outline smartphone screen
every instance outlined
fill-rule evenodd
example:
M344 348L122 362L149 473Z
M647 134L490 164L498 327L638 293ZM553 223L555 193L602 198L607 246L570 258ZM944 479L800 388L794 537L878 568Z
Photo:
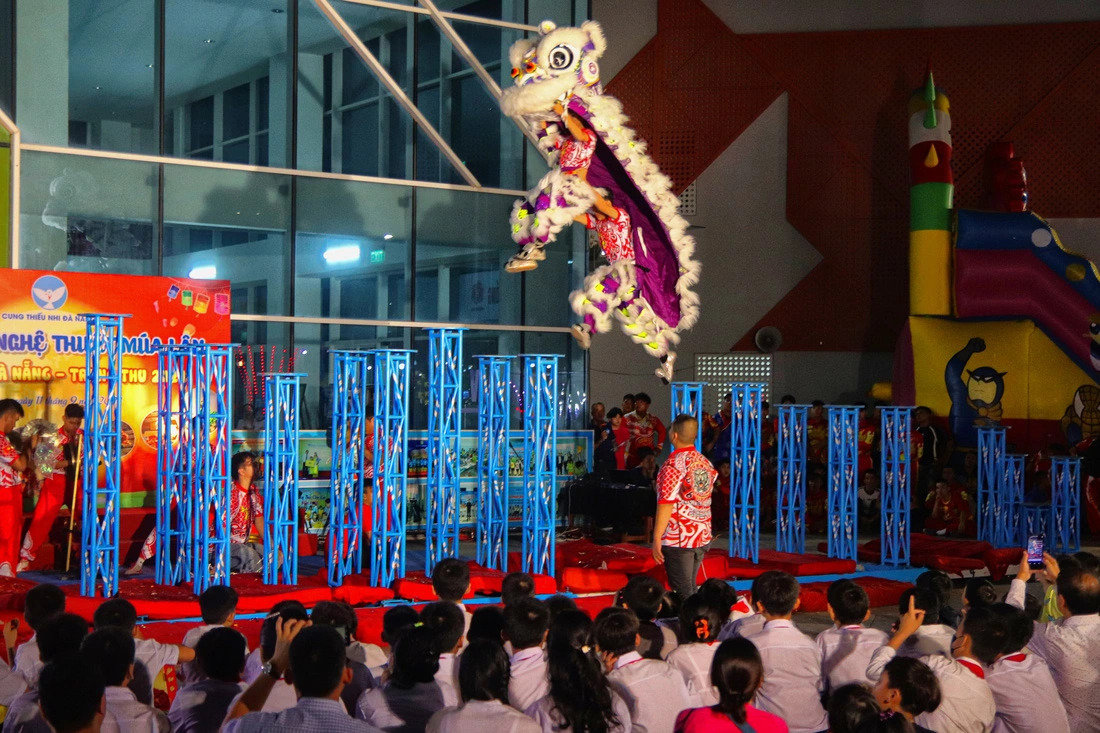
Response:
M1044 562L1043 558L1045 539L1045 535L1041 534L1029 535L1027 546L1027 557L1029 565L1033 567L1042 567Z

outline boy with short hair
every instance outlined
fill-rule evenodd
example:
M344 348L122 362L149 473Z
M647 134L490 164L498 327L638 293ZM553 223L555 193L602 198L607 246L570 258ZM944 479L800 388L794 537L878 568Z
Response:
M924 655L919 659L931 668L938 680L941 692L941 704L933 711L915 716L915 723L939 733L990 733L993 729L996 707L982 665L991 665L1005 644L1007 633L1006 626L987 608L975 607L970 610L958 630L958 636L952 648L953 658L937 654ZM908 609L899 621L898 630L886 645L875 651L867 670L869 678L879 679L886 664L896 656L906 640L920 628L926 612L918 607L915 597L910 596Z
M459 704L458 683L458 654L464 643L465 620L457 605L447 600L426 605L420 614L420 622L435 633L439 652L439 667L435 675L435 679L443 694L443 698L446 706Z
M399 639L419 622L419 614L409 605L403 604L390 608L383 613L381 638L386 647L386 663L369 667L375 680L379 682L386 678L392 661L394 650Z
M994 733L1010 733L1041 730L1045 733L1069 733L1070 729L1066 711L1047 663L1038 655L1026 652L1026 647L1033 635L1034 623L1024 615L1023 611L1005 603L993 603L988 607L1005 625L1007 630L1004 646L994 662L986 671L986 680L993 695L997 710Z
M65 661L47 664L41 672L39 706L45 719L56 733L99 733L105 713L104 683L102 676L97 667L84 657L78 655Z
M657 624L655 620L661 608L665 593L664 587L653 577L646 575L633 575L619 593L619 605L633 611L639 620L639 630L640 640L637 650L644 659L665 659L677 646L678 642L675 632L668 628Z
M827 714L821 703L824 686L822 675L822 652L814 642L794 625L791 617L800 604L800 587L796 577L781 571L769 570L755 579L752 586L752 601L754 608L765 620L763 627L747 638L756 645L763 663L764 679L756 695L756 707L779 716L786 721L791 733L816 733L828 728Z
M189 662L195 659L195 650L181 645L169 644L162 644L152 639L143 638L136 625L137 619L136 609L130 602L122 598L113 598L105 601L94 611L93 622L96 630L111 627L120 628L133 636L135 640L135 658L133 678L129 686L139 701L145 704L153 705L153 694L154 682L165 666L174 666L182 662Z
M39 673L44 665L40 658L36 635L38 630L45 623L65 611L65 595L58 586L48 583L42 583L27 591L23 615L26 622L36 634L17 648L15 654L14 667L23 677L29 687L36 687Z
M246 642L243 636L232 629L221 627L210 630L200 638L196 650L196 665L203 679L181 688L172 703L168 716L174 733L205 733L219 728L232 702L243 691L239 680L244 666Z
M523 572L510 572L503 578L501 593L502 603L506 607L524 598L533 598L535 594L535 586L534 579L530 574Z
M987 578L971 578L965 586L963 593L964 609L969 607L980 606L990 606L997 602L997 594L996 589L992 582Z
M468 631L472 615L461 602L470 590L470 569L466 563L456 558L443 558L434 568L432 574L432 583L433 589L440 600L453 603L462 611L464 618L464 636Z
M548 664L544 646L549 626L549 610L544 602L529 597L505 607L503 636L511 645L512 651L510 657L511 676L508 687L509 703L517 709L523 711L549 693Z
M341 696L348 710L353 710L361 694L375 686L375 680L367 664L368 653L373 657L372 661L377 664L385 660L380 648L372 644L368 646L357 641L355 635L358 628L358 618L353 608L345 602L333 601L319 601L310 612L310 620L314 626L328 626L336 629L346 641L348 665L352 672L352 680L343 687Z
M260 631L259 670L250 672L247 660L245 682L251 684L270 671L273 658L277 652L279 623L286 625L295 622L307 622L309 618L308 613L300 603L283 603L278 611L274 611L265 618ZM260 708L265 712L280 712L294 706L297 698L292 684L277 674Z
M199 597L200 611L204 624L189 630L184 637L182 646L194 649L200 639L207 631L220 627L233 627L238 599L238 593L229 586L215 585L205 590ZM182 663L180 677L182 682L191 682L197 679L198 673L192 661Z
M53 662L67 663L68 659L79 646L88 633L86 621L76 614L62 613L51 618L42 624L37 634L41 660L45 666ZM39 690L35 686L11 702L4 720L4 730L20 733L34 733L48 729L40 711L39 702Z
M927 729L915 723L916 716L932 712L940 705L941 697L939 682L930 667L920 660L909 657L896 656L885 665L878 681L874 686L872 691L881 710L893 712L902 716L912 724L916 733L933 733Z
M126 685L132 680L135 655L134 637L119 628L109 627L94 632L85 638L81 646L81 654L98 666L105 682L106 713L104 719L104 728L121 733L169 733L170 725L164 713L138 701L135 695Z
M915 608L921 611L922 625L907 637L906 643L898 650L898 654L917 658L927 655L937 654L947 657L951 656L952 643L955 636L955 629L939 622L940 616L939 598L934 590L917 588L904 590L899 599L899 615L904 615L910 607L911 600Z
M886 643L889 638L885 632L862 625L870 618L869 598L864 588L848 578L832 582L827 591L827 610L836 627L821 631L816 638L816 643L822 655L823 663L822 670L827 692L849 683L872 684L866 674L867 666L874 651Z
M643 658L637 651L639 625L637 617L631 610L610 606L597 615L594 626L597 649L607 671L607 679L613 690L626 702L633 727L651 731L672 731L680 711L692 707L693 703L681 672L664 661Z
M930 590L935 593L939 604L939 623L953 628L957 627L962 614L950 605L950 601L953 585L950 576L941 570L927 570L918 575L914 585L918 588Z

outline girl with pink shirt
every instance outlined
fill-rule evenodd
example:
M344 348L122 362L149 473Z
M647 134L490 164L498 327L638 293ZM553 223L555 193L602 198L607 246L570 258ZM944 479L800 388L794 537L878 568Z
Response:
M719 701L716 705L685 710L677 718L674 731L680 733L788 733L788 727L782 719L775 715L756 709L750 703L760 685L763 675L763 667L761 657L754 644L747 639L736 638L722 642L715 654L711 667L711 679L718 692Z

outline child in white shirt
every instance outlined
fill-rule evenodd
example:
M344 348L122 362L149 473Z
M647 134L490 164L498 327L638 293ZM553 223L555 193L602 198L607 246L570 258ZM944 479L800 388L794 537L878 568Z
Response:
M93 621L96 630L109 627L120 628L133 636L135 640L135 661L133 678L129 686L140 702L151 705L153 701L153 689L155 680L165 666L174 666L179 663L192 661L195 657L195 649L173 644L163 644L151 639L144 639L136 625L137 619L136 608L128 601L121 598L114 598L103 602L94 612Z
M81 653L100 668L105 684L106 711L103 723L103 729L123 733L168 733L170 729L169 721L164 713L138 701L133 692L127 687L133 676L135 653L135 644L132 636L119 628L109 627L94 632L85 639L81 646Z
M230 627L234 624L238 597L237 591L228 586L216 585L210 587L199 596L200 610L204 625L189 630L185 635L181 645L193 650L197 645L198 640L208 631L219 626ZM192 660L181 663L179 678L185 684L200 678Z
M432 588L441 601L454 603L462 612L464 617L464 624L463 637L467 636L472 615L460 601L470 592L470 569L466 563L456 558L444 558L435 565L432 574Z
M1069 733L1070 727L1066 711L1047 663L1037 655L1029 653L1025 649L1033 634L1034 624L1022 611L1003 602L990 605L990 610L1006 625L1007 631L1005 645L995 662L987 669L986 677L997 708L994 733L1021 733L1041 730L1045 733Z
M832 583L827 590L827 610L835 626L819 633L815 641L822 654L823 664L822 672L827 692L850 683L872 684L866 673L867 666L874 651L888 642L889 637L885 632L862 625L870 618L869 598L863 587L848 579L841 579Z
M65 595L57 586L47 583L42 583L30 589L26 594L23 616L26 623L35 631L44 623L65 611ZM22 675L28 687L36 687L38 675L44 665L41 661L35 636L17 647L14 659L14 669Z
M950 658L952 642L955 636L955 629L948 625L940 623L940 602L936 591L919 587L903 591L899 599L899 616L907 613L912 598L917 610L924 611L921 615L923 622L921 626L908 636L905 644L896 651L898 655L918 658L929 655L940 655Z
M711 680L711 666L719 643L717 638L722 622L722 613L698 592L686 600L681 609L680 618L681 642L669 655L666 661L683 674L694 707L704 707L719 704L719 695Z
M549 626L549 610L544 602L532 598L523 598L505 607L503 637L511 646L510 665L511 673L508 688L509 703L518 710L525 711L533 704L549 693L548 663L544 648Z
M425 606L420 613L420 622L435 633L439 655L439 669L434 676L442 691L447 706L459 703L457 676L458 670L458 655L464 644L464 632L465 620L461 611L454 603L442 601Z

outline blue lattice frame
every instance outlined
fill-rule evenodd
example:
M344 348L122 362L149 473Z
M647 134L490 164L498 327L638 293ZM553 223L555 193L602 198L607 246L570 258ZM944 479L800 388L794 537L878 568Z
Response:
M430 576L436 564L444 558L459 556L459 542L460 445L462 422L462 391L463 329L429 329L429 379L428 472L426 487L427 518L425 572Z
M996 539L1000 522L1000 491L1005 479L1006 429L1002 427L982 427L977 429L978 445L978 487L977 506L978 540L994 544Z
M264 483L264 528L265 550L263 576L265 584L296 584L298 565L298 519L299 489L298 466L300 385L303 373L267 373L263 375L265 388Z
M158 350L158 421L156 519L156 539L155 572L156 582L161 585L174 585L191 580L191 545L192 493L195 480L195 469L199 460L195 438L197 368L195 347L189 343L160 346Z
M119 579L119 524L121 489L120 472L122 455L121 378L123 343L123 320L129 315L85 313L80 315L85 321L85 409L84 446L83 499L81 595L89 598L96 594L97 579L101 579L103 598L110 598L117 592ZM98 514L101 501L103 505L102 517ZM102 480L98 467L103 465Z
M522 529L522 571L530 573L539 573L553 576L555 571L555 543L558 391L558 355L524 354L523 359L524 387L524 440L523 463L524 471Z
M857 560L858 473L858 436L860 407L850 406L829 406L828 411L828 520L829 526L827 543L828 557Z
M411 350L378 349L370 352L373 358L375 422L374 481L372 487L372 539L371 570L372 584L388 588L396 579L405 577L406 545L407 443L410 358Z
M480 374L480 389L478 407L478 452L477 467L478 487L477 530L477 563L488 568L507 572L509 471L509 430L511 407L511 372L514 356L477 356Z
M328 559L328 581L330 586L341 586L346 575L362 572L362 556L361 539L364 533L363 511L365 488L365 462L366 417L369 407L368 390L368 368L371 358L367 351L332 350L334 380L331 440L333 455L330 488L330 506L327 549Z
M1052 489L1051 524L1052 536L1050 546L1053 551L1068 553L1080 551L1080 501L1081 479L1081 459L1077 457L1053 457L1051 468L1051 485Z
M911 424L913 407L888 406L880 408L880 434L881 455L880 478L880 533L881 545L880 560L883 565L905 566L909 564L910 554L910 527L912 465Z
M1023 523L1021 519L1025 489L1025 477L1026 455L1005 453L1003 479L999 488L998 499L998 519L993 544L999 548L1011 548L1019 546Z
M697 451L702 451L704 394L705 383L697 382L672 382L671 387L671 401L672 407L670 424L681 414L687 414L693 416L697 421L699 428L696 435L695 446Z
M764 385L756 383L734 383L731 388L732 427L731 431L731 486L729 555L758 562L759 554L760 480L761 429L762 415L761 404L763 396Z
M777 518L776 549L781 552L800 553L805 552L805 525L807 438L808 405L779 405L778 410L777 475Z
M192 493L192 546L191 550L193 591L197 596L212 585L230 585L230 494L232 479L230 469L232 446L232 357L235 344L214 345L200 344L196 348L198 414L195 429L198 463Z

